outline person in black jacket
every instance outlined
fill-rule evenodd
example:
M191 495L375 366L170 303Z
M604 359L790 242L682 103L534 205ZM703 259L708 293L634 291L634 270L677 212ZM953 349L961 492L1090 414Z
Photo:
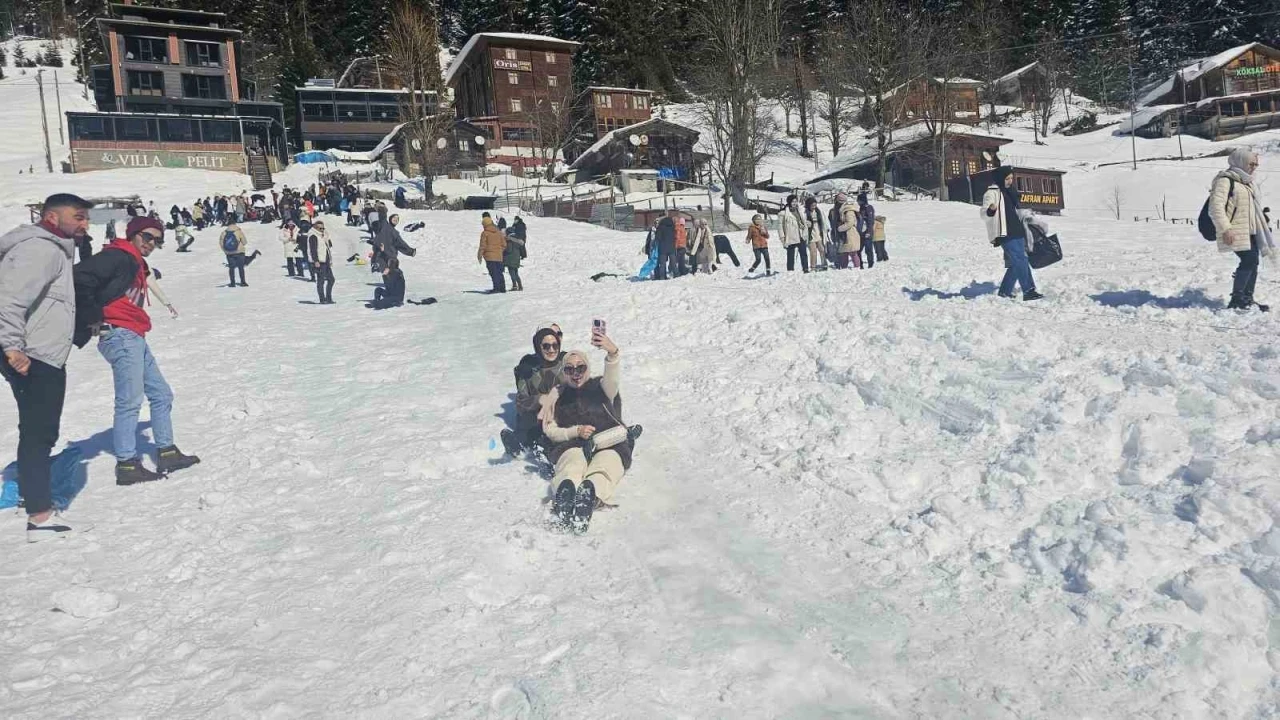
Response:
M387 265L383 270L383 286L375 289L374 301L368 306L373 309L384 309L401 306L404 302L406 285L403 273L400 269L398 260L393 259L388 261Z
M668 210L668 215L657 222L655 233L655 241L658 247L658 258L653 277L656 281L669 279L674 270L674 260L676 252L676 227L675 222L679 212L675 208Z

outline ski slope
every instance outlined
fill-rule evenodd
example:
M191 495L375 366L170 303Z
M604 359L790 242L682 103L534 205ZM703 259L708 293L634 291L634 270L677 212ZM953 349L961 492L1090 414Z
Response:
M85 453L89 482L70 512L97 527L74 539L26 546L18 513L0 515L0 715L7 718L402 717L479 718L1278 718L1280 533L1280 359L1277 316L1222 312L1234 264L1186 226L1121 222L1079 212L1049 222L1064 240L1065 262L1036 274L1046 299L1032 305L994 297L1002 266L971 206L885 201L891 261L874 269L745 280L741 269L663 283L631 283L644 238L554 219L530 218L524 293L492 296L476 256L479 213L401 212L427 226L405 238L420 251L405 262L409 297L437 296L439 304L377 312L363 308L375 278L366 268L337 267L336 306L317 306L312 284L287 278L273 227L244 226L263 256L248 269L249 288L228 289L215 231L200 232L190 255L167 247L151 256L181 317L155 312L150 344L174 390L177 442L204 462L161 483L122 489L112 484L110 369L92 346L72 353L61 443ZM545 529L546 481L531 462L505 459L496 440L511 403L512 369L539 324L561 323L567 348L586 348L591 318L605 318L622 351L626 420L646 426L614 510L600 512L584 538ZM245 177L213 172L121 170L72 176L26 175L0 201L0 226L25 220L24 202L64 188L87 194L138 193L159 207L248 186ZM0 449L7 463L17 442L15 407L0 401ZM1280 301L1280 267L1264 261L1258 298ZM1189 197L1205 176L1163 178ZM315 169L292 167L277 182L304 185ZM331 221L340 254L359 234Z

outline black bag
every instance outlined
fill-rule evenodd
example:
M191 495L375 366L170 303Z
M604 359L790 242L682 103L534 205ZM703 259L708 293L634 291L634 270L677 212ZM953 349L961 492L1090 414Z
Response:
M1034 244L1028 256L1029 265L1034 269L1040 269L1054 264L1062 260L1063 256L1060 242L1056 234L1047 236L1037 227L1033 225L1028 225L1033 236Z
M1211 191L1210 198L1206 199L1198 218L1197 224L1200 233L1205 240L1211 242L1216 242L1217 238L1217 231L1210 215L1210 204L1212 197ZM1235 181L1234 178L1228 177L1230 184L1229 188L1228 199L1233 198ZM1231 220L1234 221L1235 212L1233 208Z

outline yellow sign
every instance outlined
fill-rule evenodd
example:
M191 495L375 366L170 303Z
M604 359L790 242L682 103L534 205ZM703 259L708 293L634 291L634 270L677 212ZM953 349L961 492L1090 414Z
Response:
M1020 193L1020 202L1024 204L1033 204L1056 205L1060 203L1060 199L1058 195L1050 194L1024 193Z

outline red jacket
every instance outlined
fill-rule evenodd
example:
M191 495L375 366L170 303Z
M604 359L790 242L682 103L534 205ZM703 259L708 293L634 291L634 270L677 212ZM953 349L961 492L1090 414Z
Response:
M100 252L112 250L128 253L136 262L138 270L133 281L123 295L109 302L103 309L103 321L117 327L126 328L143 337L151 328L151 321L144 307L148 300L147 281L149 267L137 249L127 240L117 238L103 248Z

